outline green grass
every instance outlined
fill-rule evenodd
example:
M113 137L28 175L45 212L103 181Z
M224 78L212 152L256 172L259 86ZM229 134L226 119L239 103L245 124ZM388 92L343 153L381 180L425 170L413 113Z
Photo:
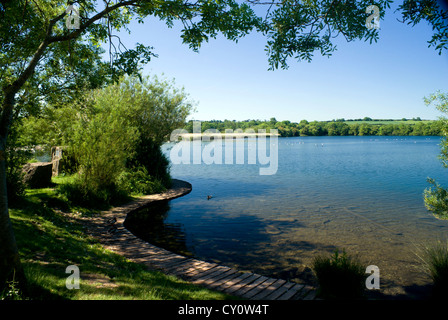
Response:
M105 249L93 238L85 234L83 227L75 218L79 215L91 215L100 213L88 208L73 207L53 188L28 190L24 199L10 208L10 214L15 232L21 258L28 281L26 296L22 293L21 298L35 300L71 299L76 300L115 300L136 299L141 300L198 299L203 300L232 299L233 297L190 284L173 276L169 276L157 271L148 271L144 266L131 262L123 257ZM66 288L66 280L69 275L65 271L68 265L75 265L79 267L80 273L80 289L74 289L70 290ZM56 183L64 183L70 177L55 179Z

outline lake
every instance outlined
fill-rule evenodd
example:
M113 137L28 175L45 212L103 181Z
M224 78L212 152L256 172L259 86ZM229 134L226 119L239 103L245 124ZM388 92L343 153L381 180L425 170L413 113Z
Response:
M448 169L443 168L438 156L440 152L440 137L386 137L348 136L344 137L308 137L278 138L278 169L275 175L259 175L259 166L251 164L175 164L171 169L172 177L190 182L194 188L189 195L161 204L129 217L127 227L141 238L167 249L204 260L266 275L272 275L299 282L312 281L310 266L315 255L330 254L336 249L344 249L351 255L356 255L366 265L375 265L380 268L381 293L395 295L412 294L415 288L430 283L417 255L421 246L446 237L448 230L448 221L437 220L425 209L422 192L430 185L426 182L427 177L433 177L442 185L448 186ZM169 143L163 146L168 155L173 145Z

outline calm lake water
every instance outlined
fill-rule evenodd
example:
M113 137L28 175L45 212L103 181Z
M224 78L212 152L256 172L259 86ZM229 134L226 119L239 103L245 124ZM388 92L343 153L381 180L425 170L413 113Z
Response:
M443 168L438 156L440 152L440 137L298 137L278 139L278 172L274 175L260 176L257 164L190 164L172 165L171 171L173 178L189 181L193 187L192 192L183 197L151 207L128 218L127 225L130 230L147 241L176 252L240 269L302 282L312 279L309 267L315 255L330 254L337 248L357 256L366 264L380 267L381 293L398 295L413 292L414 286L424 286L430 282L417 255L421 246L448 237L448 222L435 219L424 207L423 192L428 185L425 178L432 177L443 185L448 186L448 169ZM168 154L172 143L163 146ZM207 195L213 196L209 201Z

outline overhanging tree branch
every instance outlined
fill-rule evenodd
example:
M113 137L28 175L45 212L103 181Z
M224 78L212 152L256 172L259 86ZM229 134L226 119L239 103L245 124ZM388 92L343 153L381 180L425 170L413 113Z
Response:
M52 43L67 41L79 37L89 26L109 13L121 7L136 4L136 0L120 2L112 6L106 8L92 17L82 24L81 23L80 28L73 32L60 36L52 36L54 25L66 16L66 12L65 12L50 20L47 29L45 37L38 47L24 71L20 74L16 80L2 89L3 93L2 109L0 123L0 137L6 137L12 118L12 113L14 105L15 96L32 74L48 46Z

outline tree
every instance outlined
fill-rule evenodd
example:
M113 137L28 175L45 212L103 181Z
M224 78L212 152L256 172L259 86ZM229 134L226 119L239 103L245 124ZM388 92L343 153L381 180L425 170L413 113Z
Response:
M432 178L428 178L428 182L433 186L424 190L424 197L425 205L427 209L433 212L434 216L441 219L448 219L448 190L440 185ZM443 93L439 91L423 99L426 105L434 104L437 109L444 114L448 114L448 93ZM448 169L448 119L442 116L439 121L442 125L442 132L441 153L439 157L444 167Z
M79 29L68 29L66 23L68 16L67 7L74 1L26 1L22 0L10 1L2 0L0 7L0 102L1 106L0 123L0 292L4 288L6 281L14 276L23 283L23 275L14 234L8 212L5 154L7 138L14 114L19 101L31 93L38 91L33 97L35 101L42 101L42 96L49 99L56 90L68 90L71 84L82 78L77 76L77 70L86 63L90 63L90 68L99 70L94 73L98 78L102 74L116 80L123 74L137 74L141 64L149 61L154 55L150 46L138 44L132 49L125 49L114 32L127 27L133 17L142 23L145 17L152 15L164 20L170 27L174 20L181 21L185 26L182 35L183 41L196 51L201 43L221 31L229 40L235 40L251 31L260 21L247 4L239 4L232 0L221 2L198 1L192 2L178 0L155 2L151 1L123 0L112 3L108 1L92 1L84 0L75 2L79 5ZM94 59L100 62L102 53L97 47L106 40L110 42L109 64L91 63Z
M364 123L362 123L359 127L358 135L362 136L366 136L371 135L371 128L368 124Z
M15 271L20 269L19 257L9 216L6 183L6 144L13 117L21 100L25 99L38 109L44 107L47 100L54 100L56 91L66 92L67 101L84 81L97 86L106 80L116 80L123 74L137 74L141 65L149 62L155 55L151 46L139 43L132 49L125 48L114 32L125 29L133 19L143 23L145 18L151 16L163 20L171 27L177 21L185 26L181 33L182 40L194 51L198 51L202 43L222 33L227 39L234 41L254 30L262 32L267 38L268 60L272 69L287 68L287 60L292 57L310 61L315 50L328 57L335 49L331 39L340 34L348 41L359 39L374 41L378 38L378 30L366 28L366 8L373 3L369 0L339 0L276 1L248 0L244 2L233 0L210 1L206 0L163 0L159 1L139 0L96 1L92 0L66 1L50 0L0 0L0 102L1 106L0 123L0 290ZM429 42L440 52L446 48L447 13L440 8L435 0L405 0L399 8L403 13L403 21L414 24L424 20L428 21L434 29L434 35ZM109 41L109 63L102 63L99 45ZM376 0L381 20L391 0ZM267 9L259 17L254 13L253 6L263 6ZM79 16L72 9L68 10L73 3L79 7ZM79 17L79 28L71 29L72 23ZM77 70L94 77L81 77Z

